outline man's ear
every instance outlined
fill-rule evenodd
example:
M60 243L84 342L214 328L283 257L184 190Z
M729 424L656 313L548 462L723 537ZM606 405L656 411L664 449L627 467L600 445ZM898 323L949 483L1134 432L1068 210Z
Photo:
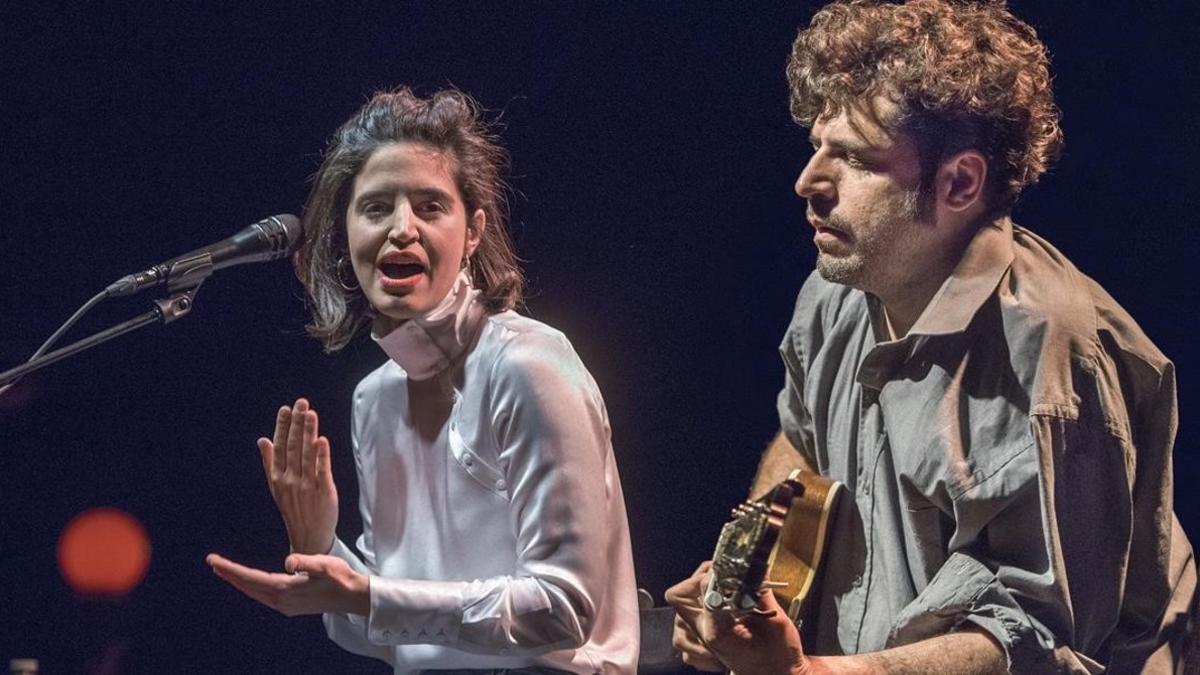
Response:
M957 153L942 163L935 182L937 200L941 206L951 212L962 213L977 207L982 207L984 196L984 187L987 179L988 167L986 158L976 149L968 148Z
M465 257L470 257L476 250L482 238L485 229L487 225L485 212L481 209L476 209L467 225Z

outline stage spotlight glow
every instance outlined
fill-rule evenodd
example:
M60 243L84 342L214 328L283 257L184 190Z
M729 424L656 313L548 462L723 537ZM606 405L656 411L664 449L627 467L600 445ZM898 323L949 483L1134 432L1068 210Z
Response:
M64 580L78 593L89 596L116 597L126 595L141 582L148 570L151 548L146 530L134 516L114 508L93 508L81 513L71 520L64 529L58 543L58 564Z

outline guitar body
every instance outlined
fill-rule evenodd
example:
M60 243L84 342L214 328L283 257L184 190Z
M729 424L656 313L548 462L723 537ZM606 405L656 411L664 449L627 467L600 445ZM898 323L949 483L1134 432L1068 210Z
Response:
M812 625L816 612L816 602L824 557L829 544L829 534L839 501L845 489L841 483L812 472L795 470L788 477L803 486L798 496L794 496L768 563L768 577L772 583L774 594L791 619L799 625Z

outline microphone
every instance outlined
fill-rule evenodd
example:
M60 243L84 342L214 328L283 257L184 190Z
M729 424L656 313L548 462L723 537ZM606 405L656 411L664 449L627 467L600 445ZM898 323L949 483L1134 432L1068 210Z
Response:
M299 247L302 232L299 218L290 214L281 214L266 218L247 227L226 239L179 256L140 272L124 276L108 286L105 293L110 297L131 295L145 289L166 284L171 292L196 287L215 271L240 264L273 260L288 256Z

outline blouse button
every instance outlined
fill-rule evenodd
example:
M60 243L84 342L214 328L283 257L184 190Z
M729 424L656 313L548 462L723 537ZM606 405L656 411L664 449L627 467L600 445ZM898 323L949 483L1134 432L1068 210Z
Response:
M507 485L505 479L498 479L495 483L496 489L502 491L506 489Z
M470 455L466 455L464 459L464 464L468 467L473 467L474 463L474 459Z

